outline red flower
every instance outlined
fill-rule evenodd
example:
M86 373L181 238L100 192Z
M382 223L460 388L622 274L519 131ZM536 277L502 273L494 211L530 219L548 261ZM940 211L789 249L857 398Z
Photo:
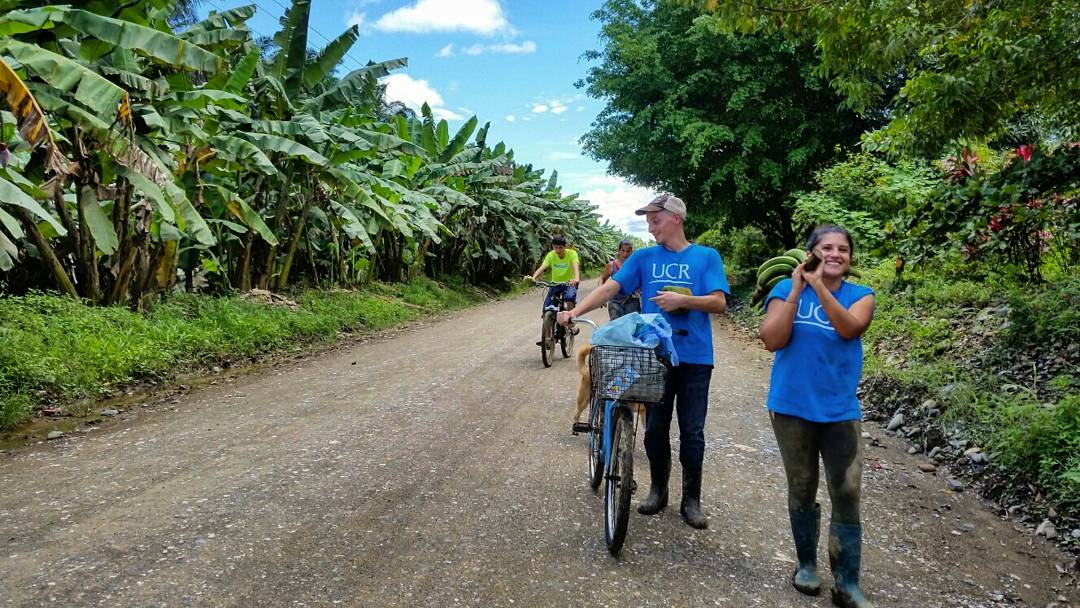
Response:
M1016 154L1026 162L1030 162L1034 146L1032 145L1025 144L1016 149Z

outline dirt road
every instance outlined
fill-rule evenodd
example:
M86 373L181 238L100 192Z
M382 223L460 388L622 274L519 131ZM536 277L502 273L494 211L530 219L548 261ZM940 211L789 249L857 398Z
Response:
M544 370L536 345L538 292L512 301L488 304L387 336L194 391L163 407L140 408L102 430L0 454L0 606L650 606L821 607L828 599L799 596L787 583L794 557L786 520L782 470L763 405L770 355L718 323L703 499L711 528L696 532L682 523L677 510L679 471L673 471L672 506L654 518L633 513L622 557L613 559L604 548L600 497L587 489L584 438L568 433L577 370L569 360ZM1062 596L1078 602L1075 588L1066 589L1053 564L1065 558L1043 541L992 514L972 494L948 492L942 478L920 472L905 447L870 425L864 503L866 530L864 588L880 607L1044 606ZM647 487L648 471L639 436L636 471L641 489Z

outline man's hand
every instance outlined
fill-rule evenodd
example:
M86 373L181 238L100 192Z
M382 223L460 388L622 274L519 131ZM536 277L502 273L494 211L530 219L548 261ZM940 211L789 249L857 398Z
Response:
M576 287L579 283L579 279L570 279L572 280L568 281L568 285Z
M688 296L674 292L668 291L661 291L655 296L649 299L656 303L659 308L666 312L673 312L679 310L686 310L686 303Z
M521 280L526 280L534 282L537 281L535 277L531 275L524 275Z
M557 322L561 325L565 326L569 326L577 315L572 311L562 311L557 313Z

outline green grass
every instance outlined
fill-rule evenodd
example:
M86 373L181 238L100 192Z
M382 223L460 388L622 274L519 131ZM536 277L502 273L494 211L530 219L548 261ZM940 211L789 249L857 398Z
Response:
M97 398L128 385L145 381L164 381L183 371L197 370L224 363L241 363L296 345L333 342L343 332L383 328L435 312L463 308L484 298L476 289L421 279L405 284L376 284L362 291L306 292L296 297L298 310L246 300L189 295L174 296L145 316L122 308L93 308L71 299L44 294L0 298L0 429L8 429L27 419L38 408L48 406L70 407L79 400Z

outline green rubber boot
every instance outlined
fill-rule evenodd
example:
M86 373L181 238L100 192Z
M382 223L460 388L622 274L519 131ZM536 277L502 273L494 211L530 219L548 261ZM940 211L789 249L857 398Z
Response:
M814 596L819 595L821 588L821 583L817 570L816 558L820 532L820 505L815 503L813 507L805 510L788 512L798 560L798 568L792 576L792 583L796 590L804 594Z
M829 549L830 566L835 580L835 586L831 593L834 605L844 608L873 608L873 604L864 596L859 587L861 560L861 525L832 522L830 526Z

